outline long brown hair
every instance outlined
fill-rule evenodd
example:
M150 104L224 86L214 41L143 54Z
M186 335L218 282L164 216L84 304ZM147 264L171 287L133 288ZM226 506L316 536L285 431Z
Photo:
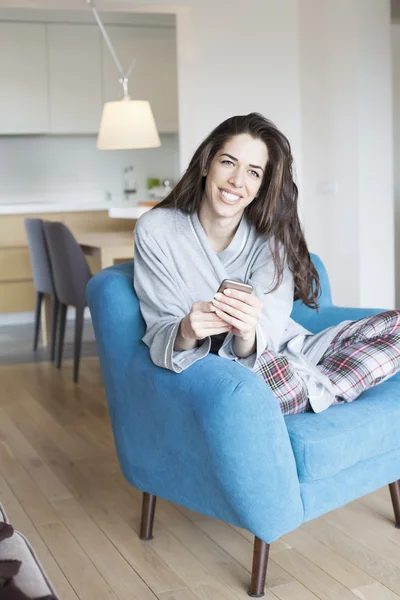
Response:
M208 171L212 161L217 152L222 149L226 142L235 135L248 134L254 138L262 140L267 146L269 157L262 183L255 200L245 208L246 217L255 226L257 233L273 240L272 253L275 267L274 286L269 293L277 289L281 283L286 261L294 277L294 300L299 299L310 308L319 309L317 299L320 293L319 274L312 263L298 215L298 189L293 179L291 147L288 140L271 121L258 113L251 113L247 115L234 116L224 121L212 131L196 150L186 171L167 197L156 207L177 208L188 214L192 214L198 211L204 194L205 180L203 173Z

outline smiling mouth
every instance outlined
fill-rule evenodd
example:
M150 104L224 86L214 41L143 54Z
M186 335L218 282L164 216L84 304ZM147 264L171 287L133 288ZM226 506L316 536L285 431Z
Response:
M224 190L220 189L220 194L223 200L229 204L233 204L237 202L241 197L241 196L236 194L230 193Z

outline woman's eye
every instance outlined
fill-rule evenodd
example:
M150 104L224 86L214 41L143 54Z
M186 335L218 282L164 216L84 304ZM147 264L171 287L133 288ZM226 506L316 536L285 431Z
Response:
M257 171L251 170L250 173L254 175L255 175L258 179L260 175L259 174Z
M233 165L233 162L227 159L225 159L221 162L224 164L228 164Z

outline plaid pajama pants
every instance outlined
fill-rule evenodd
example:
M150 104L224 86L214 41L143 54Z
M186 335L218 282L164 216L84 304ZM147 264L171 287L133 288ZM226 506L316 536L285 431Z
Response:
M400 370L400 311L390 310L346 324L336 335L318 363L318 369L328 377L337 392L334 404L355 401L363 391L384 381ZM294 414L311 410L306 384L284 355L267 350L261 355L256 372L270 386L280 405L281 410L284 415Z

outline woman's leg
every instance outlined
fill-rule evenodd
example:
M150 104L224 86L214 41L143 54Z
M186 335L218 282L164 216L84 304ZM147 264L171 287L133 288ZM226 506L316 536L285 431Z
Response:
M358 320L347 325L338 333L321 359L318 364L318 368L329 377L337 391L338 402L344 401L350 402L356 399L363 391L384 381L400 370L400 311L392 310Z
M306 384L296 372L285 357L272 351L265 351L258 360L258 365L254 372L260 377L270 386L271 390L278 400L283 415L286 415L304 412L310 409Z

